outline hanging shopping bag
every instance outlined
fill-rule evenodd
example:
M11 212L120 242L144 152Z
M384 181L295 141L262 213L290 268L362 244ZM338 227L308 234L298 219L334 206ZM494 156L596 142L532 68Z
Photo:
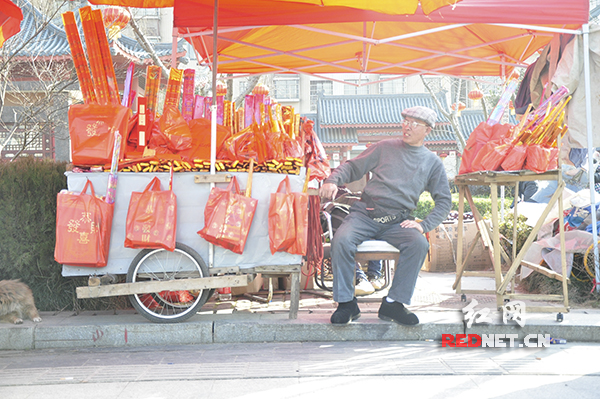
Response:
M280 183L276 192L270 194L270 199L268 217L268 225L270 248L272 254L278 251L285 251L296 241L296 231L294 201L294 196L291 191L289 178L287 175Z
M296 192L291 194L294 196L294 214L296 230L296 238L293 244L288 248L287 252L291 254L306 255L308 242L308 207L309 197L307 192L308 190L308 183L311 177L311 169L308 167L302 192Z
M109 249L114 205L106 202L96 196L91 181L88 179L81 193L69 192L62 192L57 195L57 212L56 229L55 260L62 264L90 267L103 267L107 264ZM86 193L89 187L91 194Z
M163 248L170 251L174 251L176 244L177 198L171 189L162 191L160 181L158 177L154 177L143 192L132 192L127 215L126 224L126 235L124 246L128 248Z
M216 187L211 190L205 209L205 227L197 233L207 241L237 253L242 254L257 206L257 200L250 197L250 192L253 162L249 168L247 193L245 196L240 194L239 186L235 175L225 190Z
M70 106L68 114L69 122L69 132L71 143L71 155L73 164L77 166L90 166L103 165L111 163L115 137L114 131L119 131L123 136L129 131L128 124L132 112L129 108L118 105L79 104ZM126 145L122 145L120 150L119 159L123 159Z

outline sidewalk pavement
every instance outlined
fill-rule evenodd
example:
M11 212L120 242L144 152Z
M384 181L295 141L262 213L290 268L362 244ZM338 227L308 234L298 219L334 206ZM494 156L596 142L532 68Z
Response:
M122 347L219 343L270 342L387 341L441 341L442 334L518 334L520 341L528 334L548 334L552 337L565 339L569 342L600 342L600 310L572 307L570 313L565 313L563 322L557 322L557 313L526 313L525 326L520 326L514 321L504 322L502 311L496 311L496 296L486 294L468 295L465 303L451 288L455 278L455 273L432 273L421 271L410 308L419 316L420 325L408 327L378 319L377 314L385 290L359 299L361 318L345 326L332 326L328 320L336 307L329 292L316 289L302 291L298 319L289 319L289 293L276 290L270 303L266 303L266 293L232 297L232 301L219 301L217 297L210 298L197 315L182 323L165 324L153 323L132 310L69 312L40 312L43 322L36 324L29 320L20 325L0 323L0 350L19 350L61 348ZM463 310L473 299L477 300L476 310L490 309L491 323L475 323L466 329ZM480 277L469 277L462 280L462 289L494 290L493 280ZM528 307L541 304L525 301Z

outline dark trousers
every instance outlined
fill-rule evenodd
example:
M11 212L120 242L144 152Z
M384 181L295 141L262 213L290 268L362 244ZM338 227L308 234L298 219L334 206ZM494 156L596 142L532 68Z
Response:
M350 213L345 219L334 235L331 250L333 274L333 299L338 303L351 301L354 296L355 272L355 262L354 258L357 246L366 240L382 240L399 249L400 255L388 297L396 301L409 305L411 300L419 273L428 251L429 245L425 237L417 229L401 227L399 222L384 224L378 223L367 215L365 203L358 202L353 205Z

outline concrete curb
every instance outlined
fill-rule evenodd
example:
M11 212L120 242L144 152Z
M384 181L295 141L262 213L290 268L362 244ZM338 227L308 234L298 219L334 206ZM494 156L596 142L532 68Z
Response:
M42 314L43 322L37 325L27 320L23 325L0 324L0 350L20 350L66 348L129 347L172 345L187 345L219 343L302 342L368 341L418 341L429 340L441 342L442 334L517 334L520 340L531 334L549 334L554 338L562 338L570 342L600 342L600 312L585 310L569 312L562 323L557 322L554 314L534 315L523 328L515 324L503 324L497 314L492 318L497 322L486 324L474 324L466 330L459 311L440 311L418 312L421 323L413 328L379 320L375 312L365 312L360 319L346 326L334 326L329 323L329 312L315 313L301 313L296 321L288 319L287 313L265 314L201 314L183 323L169 324L152 323L132 312L126 311L120 314L84 314L76 316L54 316Z

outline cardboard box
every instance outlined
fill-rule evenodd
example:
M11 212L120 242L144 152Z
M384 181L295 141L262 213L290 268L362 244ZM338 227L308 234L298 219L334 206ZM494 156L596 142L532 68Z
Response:
M452 223L448 224L441 224L429 233L430 251L421 270L432 272L455 272L457 268L456 261L456 253L458 241L458 223ZM481 239L479 239L470 257L465 270L485 270L492 269L492 262L488 251L483 245ZM477 228L474 222L465 222L463 225L463 262L467 252L477 233Z
M268 280L262 278L261 274L259 272L255 279L246 286L240 287L231 287L232 295L242 295L245 293L255 293L259 292L265 283L266 282L268 290Z

